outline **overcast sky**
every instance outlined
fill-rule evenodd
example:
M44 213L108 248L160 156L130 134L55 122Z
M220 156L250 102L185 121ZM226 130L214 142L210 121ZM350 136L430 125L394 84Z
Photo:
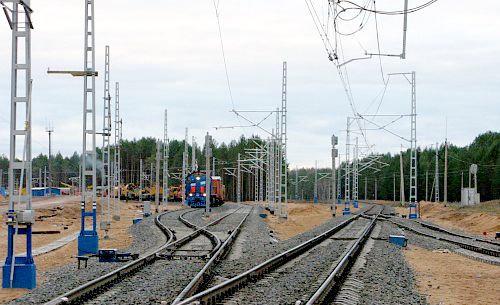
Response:
M97 130L102 131L105 44L110 46L111 96L115 100L115 82L120 82L120 113L123 120L123 139L154 137L163 139L164 109L168 110L169 139L183 140L185 128L189 127L189 141L194 135L200 144L208 131L218 143L254 134L266 139L270 135L259 128L214 129L214 127L248 125L242 118L240 122L231 109L269 112L241 114L254 122L260 122L281 105L283 61L288 64L288 160L292 168L304 166L312 167L317 159L321 167L331 166L331 135L339 135L339 153L346 154L346 119L354 115L335 65L330 60L304 0L219 1L219 18L232 98L229 94L214 1L165 1L95 0L96 30L97 104ZM444 142L446 136L453 145L469 145L479 133L499 131L500 105L500 77L499 1L487 0L477 4L462 0L452 2L441 0L424 9L408 15L406 59L383 57L350 62L345 66L355 107L360 114L409 114L411 110L411 86L403 76L387 77L388 73L416 72L417 119L417 144L421 147ZM45 130L49 123L53 128L53 151L69 156L82 150L83 79L66 75L49 75L46 70L83 70L84 0L31 1L34 28L32 32L33 124L33 156L48 152L48 136ZM0 18L0 154L9 155L11 32L3 14ZM382 131L366 131L368 141L375 153L398 152L401 146L410 147L410 119L405 116L387 128L394 134ZM365 57L364 53L378 53L373 13L364 28L356 35L342 38L343 60ZM400 54L402 49L403 16L377 15L377 22L381 53ZM312 1L320 19L327 21L326 0ZM387 6L387 1L377 1L378 10L403 10L403 4ZM269 132L275 127L276 117L273 113L260 126ZM376 117L377 125L386 125L396 117ZM428 0L411 0L408 7L418 6ZM102 147L102 138L98 137L97 145Z

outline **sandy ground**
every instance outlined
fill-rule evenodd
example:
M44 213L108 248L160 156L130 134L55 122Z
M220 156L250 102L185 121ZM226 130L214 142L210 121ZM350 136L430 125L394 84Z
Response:
M293 237L301 233L309 230L323 223L327 220L332 217L331 204L319 204L303 203L297 202L299 203L288 203L288 219L280 221L278 217L266 210L266 219L271 230L275 233L275 237L281 240L285 240ZM337 205L336 215L340 216L343 212L343 205ZM361 203L357 209L351 205L351 213L356 211L362 207Z
M417 274L418 288L421 293L427 296L427 301L433 304L500 304L500 266L483 263L452 253L433 252L411 246L404 253L407 259ZM421 219L430 220L437 225L451 229L456 229L476 235L493 239L496 232L500 232L500 200L480 203L481 205L470 207L461 207L455 204L450 204L446 206L442 203L420 201ZM408 208L396 207L398 214L408 214Z
M479 262L451 253L436 253L409 246L404 252L413 269L417 272L418 288L421 293L427 295L427 300L432 304L497 304L500 297L500 267ZM51 200L43 199L34 203L37 216L53 216L37 220L34 230L60 230L60 234L34 235L33 248L40 247L64 236L80 230L80 197L56 197ZM500 209L493 208L483 212L479 212L431 203L421 203L422 219L429 219L437 224L445 227L458 229L478 235L487 232L487 236L491 237L494 231L500 231ZM266 212L266 219L278 238L282 240L288 239L321 224L332 216L330 204L299 203L288 203L288 219L280 221L277 216ZM125 248L130 244L131 238L127 232L132 223L132 219L140 213L139 203L121 203L121 221L112 221L109 240L100 240L100 247ZM35 258L38 271L45 270L75 261L77 250L77 240L61 248ZM0 289L0 303L14 298L27 292L25 289ZM6 249L6 233L5 216L2 211L0 226L0 249ZM342 215L343 205L337 205L337 215ZM408 214L408 208L401 208L397 211L401 214ZM170 204L168 209L176 209L182 207L178 204ZM0 210L3 205L0 197ZM104 232L99 230L100 238ZM56 206L65 206L58 210ZM351 211L356 211L351 204ZM45 280L39 277L38 282ZM376 202L380 203L393 203L391 202Z
M33 234L33 249L49 244L75 232L79 232L81 228L81 196L61 196L51 198L35 199L34 207L37 219L32 231L58 231L61 233L55 234ZM127 203L122 201L120 205L121 217L119 221L111 220L111 228L109 231L109 238L104 238L105 232L99 230L100 214L100 202L101 198L98 198L98 215L97 222L99 238L99 248L126 248L132 243L132 236L128 235L128 230L133 223L133 218L139 216L142 210L139 202L131 202ZM51 252L34 257L37 270L37 283L43 282L45 279L39 276L40 272L76 261L76 257L78 250L78 242L75 240L66 245ZM4 261L7 251L7 237L6 214L2 213L0 220L0 259ZM13 299L29 291L26 289L2 289L0 291L0 303ZM24 238L18 240L17 253L25 252L25 243ZM169 204L169 209L176 209L180 208L180 204ZM88 226L92 224L89 217L85 225Z
M432 252L411 246L404 253L407 259L418 274L418 289L421 294L426 296L427 301L432 304L499 304L500 296L500 266L496 266L472 260L454 253L446 253Z

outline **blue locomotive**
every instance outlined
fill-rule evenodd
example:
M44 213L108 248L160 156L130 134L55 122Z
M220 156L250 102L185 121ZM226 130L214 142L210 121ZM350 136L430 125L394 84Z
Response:
M196 171L187 176L185 183L186 197L186 204L193 208L202 207L206 207L206 173L201 171ZM210 206L221 206L224 202L224 186L221 177L217 176L211 176L211 187Z

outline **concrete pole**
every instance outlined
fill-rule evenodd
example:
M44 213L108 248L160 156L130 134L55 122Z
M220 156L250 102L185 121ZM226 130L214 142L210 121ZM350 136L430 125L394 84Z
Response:
M375 200L378 200L377 192L378 186L378 182L376 176L375 179Z

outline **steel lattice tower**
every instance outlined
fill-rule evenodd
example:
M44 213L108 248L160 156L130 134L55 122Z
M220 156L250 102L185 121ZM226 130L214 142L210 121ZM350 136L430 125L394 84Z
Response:
M35 222L35 216L32 207L32 169L31 144L32 140L31 101L32 84L31 75L31 28L32 30L30 0L20 1L6 1L12 2L11 19L8 14L5 5L1 2L12 32L11 93L10 149L9 170L8 174L9 206L7 226L8 226L8 244L7 255L3 269L2 288L25 288L32 289L36 287L36 267L32 255L32 226ZM16 238L18 234L26 235L26 255L16 257ZM22 155L16 155L16 149L18 143L24 143ZM16 121L23 116L18 114L18 110L25 110L24 121ZM26 180L26 196L21 193ZM14 196L16 185L19 185L18 196Z
M280 133L280 123L279 108L277 108L276 114L276 130L275 137L273 142L274 148L274 160L275 158L274 165L275 172L274 180L275 184L274 191L274 210L278 209L278 217L281 212L281 202L280 198L281 186L281 170L280 172L281 164L280 160L281 154L280 152L281 148L281 141L279 137Z
M415 73L414 71L411 73L412 77L412 93L411 116L411 142L410 177L410 208L409 219L418 218L418 212L417 189L417 151L416 124L416 82Z
M270 206L273 182L272 179L273 168L272 167L273 160L272 155L272 146L271 141L268 137L268 139L266 143L266 148L267 154L266 167L267 171L266 172L266 201L268 202L267 207L269 208Z
M82 213L81 232L79 238L78 251L78 255L97 254L98 250L98 237L96 229L96 188L97 184L96 177L96 139L95 82L96 75L95 64L94 6L93 0L85 0L85 30L84 53L84 69L83 73L84 83L83 127L82 169L82 175L81 179L82 187ZM85 221L86 217L92 217L93 225L90 231L85 231ZM87 212L86 205L86 197L92 197L92 212ZM87 192L86 182L91 180L92 186L92 190Z
M117 198L114 205L114 210L113 219L118 220L120 219L120 209L121 187L121 123L119 107L119 82L115 82L115 119L114 123L115 137L115 147L114 162L115 166L114 171L114 184L117 188Z
M439 145L436 141L435 158L435 202L439 202L440 198L439 189L439 166L438 162L439 156Z
M353 203L355 209L356 207L357 209L359 197L358 199L359 191L359 159L358 161L359 153L358 143L358 139L356 136L356 145L354 149L353 168Z
M337 175L338 179L337 188L337 204L340 204L341 202L341 169L340 154L338 154L339 160L339 166Z
M264 201L264 183L263 179L264 171L264 158L266 153L264 148L261 148L260 152L260 156L259 160L260 170L259 174L261 175L259 177L260 181L259 179L260 186L259 184L260 190L259 201L262 202Z
M169 173L168 169L169 149L168 135L167 122L167 110L165 110L164 127L164 139L163 143L164 147L163 168L163 200L165 204L165 209L167 209L169 190L168 181Z
M349 215L350 213L350 171L349 166L350 144L350 119L348 116L347 120L346 141L346 164L345 183L344 206L344 210L343 214L345 215Z
M186 187L185 183L186 177L188 158L188 128L186 128L185 131L185 147L183 155L182 175L182 179L181 183L182 187L182 196L183 204L185 204L186 197L185 196L186 191Z
M287 211L288 195L287 179L288 175L287 154L287 62L283 62L283 69L282 92L282 99L281 120L280 151L281 155L279 159L280 163L280 206L280 218L286 218L288 213Z
M236 189L237 195L237 203L241 203L241 157L240 159L241 154L239 153L238 152L237 169L237 185Z
M106 205L104 201L104 196L100 197L103 199L101 205L101 229L106 230L106 236L110 225L110 206L111 186L110 188L111 180L110 155L110 138L112 130L111 115L110 79L110 51L109 46L105 46L105 62L104 85L104 102L103 125L103 138L102 159L103 163L102 178L102 192L106 194Z

